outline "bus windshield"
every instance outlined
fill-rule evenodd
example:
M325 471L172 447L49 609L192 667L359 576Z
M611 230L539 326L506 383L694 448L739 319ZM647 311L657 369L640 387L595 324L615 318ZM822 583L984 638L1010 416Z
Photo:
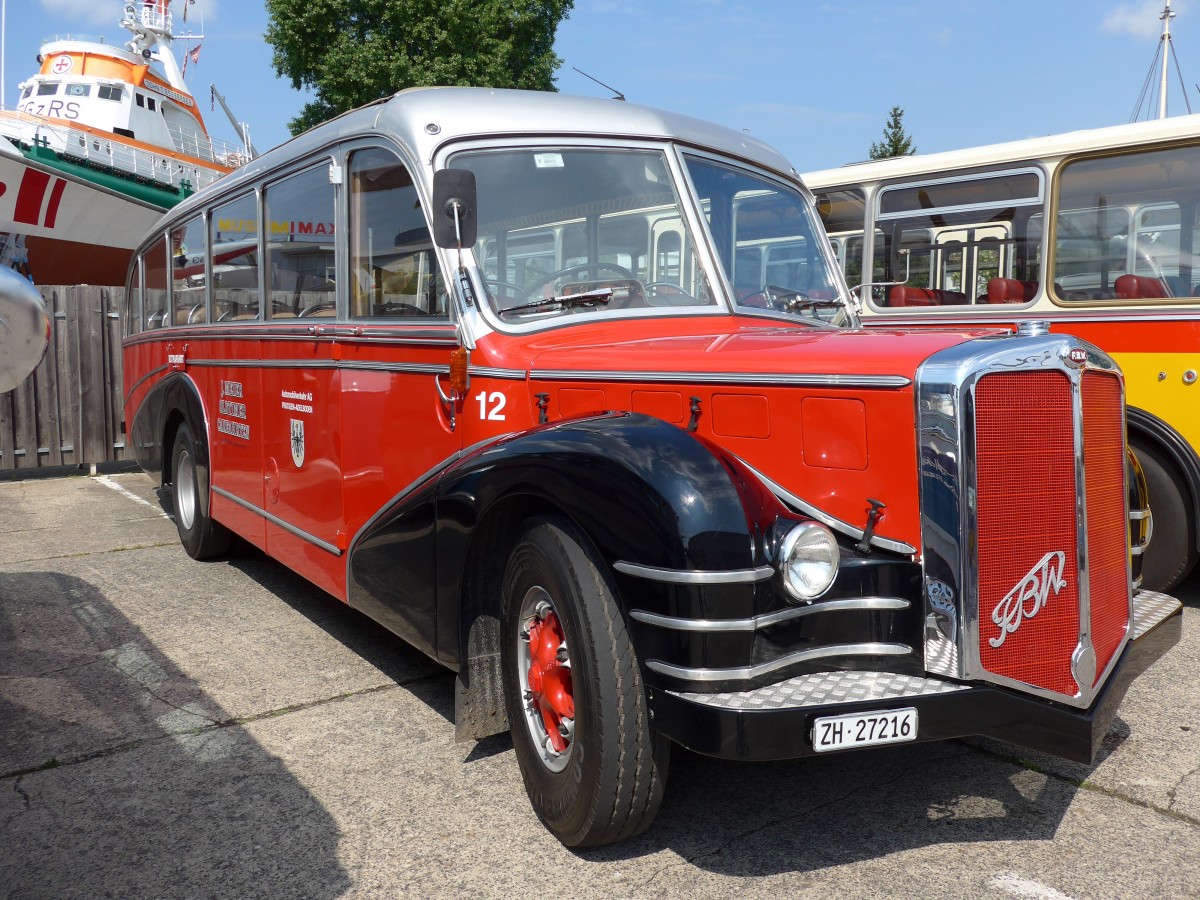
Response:
M707 158L687 156L688 171L698 193L725 274L734 289L736 303L741 307L779 310L809 316L836 324L847 324L850 316L826 251L824 233L816 223L811 206L801 193L780 183Z
M696 238L681 211L680 199L663 150L543 147L462 152L452 157L451 167L471 170L476 176L479 226L475 252L484 276L490 307L502 322L520 325L570 315L649 310L660 307L716 311L717 296L700 260ZM726 278L747 309L775 310L836 322L846 315L804 197L798 192L723 163L688 158L689 175L701 189L699 204L712 231Z

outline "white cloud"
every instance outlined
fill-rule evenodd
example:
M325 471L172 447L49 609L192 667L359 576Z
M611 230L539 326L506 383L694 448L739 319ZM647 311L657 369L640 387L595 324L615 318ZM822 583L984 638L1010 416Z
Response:
M53 19L55 29L65 33L77 30L80 25L95 26L113 26L119 21L121 12L119 7L114 4L101 3L94 0L40 0L40 5Z
M1104 18L1103 26L1106 31L1116 34L1123 34L1139 38L1152 38L1161 35L1162 27L1161 16L1164 5L1163 0L1139 0L1133 3L1125 3L1111 10ZM1171 10L1178 15L1186 11L1189 4L1182 2L1175 2Z

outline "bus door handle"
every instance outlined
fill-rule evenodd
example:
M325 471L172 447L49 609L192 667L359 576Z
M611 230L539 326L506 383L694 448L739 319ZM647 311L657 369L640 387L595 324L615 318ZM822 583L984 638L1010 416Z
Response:
M443 389L441 381L442 373L434 374L435 386L439 399L442 404L449 423L450 431L454 432L456 428L456 415L458 403L466 396L466 390L460 393L452 388L450 394ZM469 375L467 381L467 390L469 390ZM448 372L445 377L450 377Z

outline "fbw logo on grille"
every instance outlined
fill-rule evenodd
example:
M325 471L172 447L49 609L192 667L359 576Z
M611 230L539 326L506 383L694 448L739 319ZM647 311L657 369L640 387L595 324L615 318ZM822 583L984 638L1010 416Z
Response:
M1034 618L1047 604L1052 589L1056 596L1068 583L1062 574L1065 567L1065 553L1061 551L1052 551L1047 553L997 605L992 614L992 621L1000 627L999 636L989 639L989 644L994 648L1000 648L1008 635L1016 632L1023 620Z

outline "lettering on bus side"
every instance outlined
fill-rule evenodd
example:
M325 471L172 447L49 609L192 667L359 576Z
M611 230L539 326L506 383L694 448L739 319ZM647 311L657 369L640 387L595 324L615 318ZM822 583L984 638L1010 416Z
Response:
M313 410L312 402L313 398L312 392L303 391L281 390L281 408L288 411L311 414Z
M227 398L243 398L243 386L241 382L222 380L217 422L217 432L246 440L250 439L250 426L244 421L247 417L247 404ZM223 418L225 415L232 418ZM236 419L243 421L232 421Z

